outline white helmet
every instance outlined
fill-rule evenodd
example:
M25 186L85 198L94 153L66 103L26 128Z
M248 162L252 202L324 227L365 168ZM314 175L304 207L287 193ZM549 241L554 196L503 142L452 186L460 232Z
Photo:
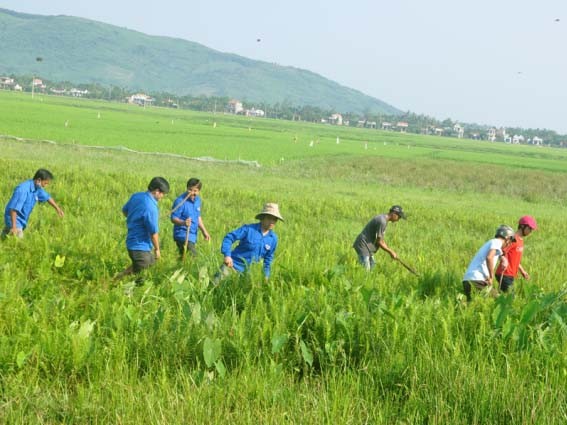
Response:
M512 227L505 225L500 225L496 230L495 238L496 237L500 237L506 239L513 237L515 233Z

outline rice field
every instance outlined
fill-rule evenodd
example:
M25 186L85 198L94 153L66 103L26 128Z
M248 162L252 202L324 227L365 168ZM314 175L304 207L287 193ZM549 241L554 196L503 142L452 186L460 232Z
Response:
M5 206L16 184L31 177L38 167L49 168L56 177L48 190L67 214L60 220L49 206L36 206L23 240L9 239L0 243L0 423L302 423L564 424L567 418L564 384L567 374L566 235L567 151L423 136L305 123L258 119L58 98L0 93L1 199ZM479 293L468 306L462 297L461 279L469 261L500 223L512 225L524 214L536 216L540 229L528 238L522 264L532 274L529 281L517 279L515 295L489 299ZM133 192L143 191L153 176L167 177L173 192L160 203L160 234L163 257L140 288L131 280L114 281L113 276L129 264L125 245L126 225L120 209ZM221 263L220 244L225 232L252 221L267 201L277 202L286 221L275 226L280 242L269 283L265 284L259 264L246 275L230 277L216 288L209 283ZM198 258L179 262L167 212L190 176L202 179L203 219L213 241L197 241ZM377 267L368 274L357 264L352 242L371 216L385 211L393 204L402 204L409 220L389 225L385 241L421 275L415 277L384 253L376 253Z

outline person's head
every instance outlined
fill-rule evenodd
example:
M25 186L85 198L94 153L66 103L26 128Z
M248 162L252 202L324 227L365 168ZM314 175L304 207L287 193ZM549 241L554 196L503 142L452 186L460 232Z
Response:
M284 220L279 211L278 204L274 203L266 203L263 208L261 212L254 217L259 220L264 230L270 230L274 228L278 220L284 221Z
M148 191L151 192L158 201L162 199L169 191L169 184L165 178L161 177L154 177L150 182L148 186Z
M504 245L507 245L515 241L515 233L512 227L505 225L501 225L496 229L495 236L493 237L502 239L504 241Z
M193 201L199 194L202 187L202 182L197 178L190 178L187 183L187 192L189 196L189 198Z
M406 216L401 206L397 205L395 205L390 208L389 213L389 220L393 222L397 222L401 219L406 219Z
M535 220L532 216L526 215L528 216L522 216L519 220L517 233L521 235L519 236L525 237L531 234L531 232L532 232L537 229L537 224Z
M38 169L34 175L33 180L37 187L38 186L39 186L43 188L47 186L54 178L53 174L49 171L45 169Z

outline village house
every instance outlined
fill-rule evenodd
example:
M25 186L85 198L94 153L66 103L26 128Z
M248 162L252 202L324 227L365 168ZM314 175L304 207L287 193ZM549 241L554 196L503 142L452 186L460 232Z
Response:
M260 109L250 108L252 109L249 109L245 110L245 116L252 117L264 117L266 112Z
M524 143L525 139L523 135L514 135L512 138L512 144L519 144Z
M406 122L398 122L396 125L396 126L399 130L401 133L405 133L407 130L409 126L410 125Z
M494 142L496 139L496 129L494 128L490 128L487 133L487 140Z
M85 96L89 94L89 92L87 89L83 90L82 90L75 88L71 88L69 91L69 95L73 96L74 97L81 97ZM153 99L152 100L153 102Z
M14 79L9 77L0 77L0 87L4 89L10 89L14 87L15 83Z
M343 125L343 120L342 115L338 113L334 113L328 118L328 122L331 124L340 126Z
M453 127L453 132L456 136L458 138L463 138L464 136L464 126L463 128L460 124L456 123Z
M228 113L235 114L239 114L244 112L243 103L235 99L233 99L228 102L227 109Z
M41 89L39 90L44 90L46 87L41 79L37 78L33 78L32 83L33 88L36 90Z
M543 139L537 136L534 136L532 140L532 144L537 146L541 146L543 143Z
M22 86L16 83L14 86L14 91L20 91L20 93L23 89Z
M128 98L128 103L137 105L145 107L150 106L154 103L154 99L149 96L145 94L139 93L132 95Z
M367 128L376 129L377 127L377 123L374 121L366 121L365 123L365 127Z
M392 123L388 122L382 122L381 125L381 129L384 130L391 130L392 128Z
M67 94L67 90L65 89L61 89L53 88L53 87L49 89L49 92L55 95L65 95Z

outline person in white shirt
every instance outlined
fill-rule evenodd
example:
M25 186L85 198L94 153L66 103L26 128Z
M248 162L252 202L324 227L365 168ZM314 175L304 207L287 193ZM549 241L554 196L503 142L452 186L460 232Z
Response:
M498 291L492 287L494 276L494 270L500 258L503 263L507 259L502 256L504 248L514 241L515 232L510 226L502 225L497 228L494 238L489 240L479 249L470 263L463 277L463 289L468 301L471 301L471 288L474 287L479 290L483 290L489 287L491 288L490 292L492 296L497 297Z

